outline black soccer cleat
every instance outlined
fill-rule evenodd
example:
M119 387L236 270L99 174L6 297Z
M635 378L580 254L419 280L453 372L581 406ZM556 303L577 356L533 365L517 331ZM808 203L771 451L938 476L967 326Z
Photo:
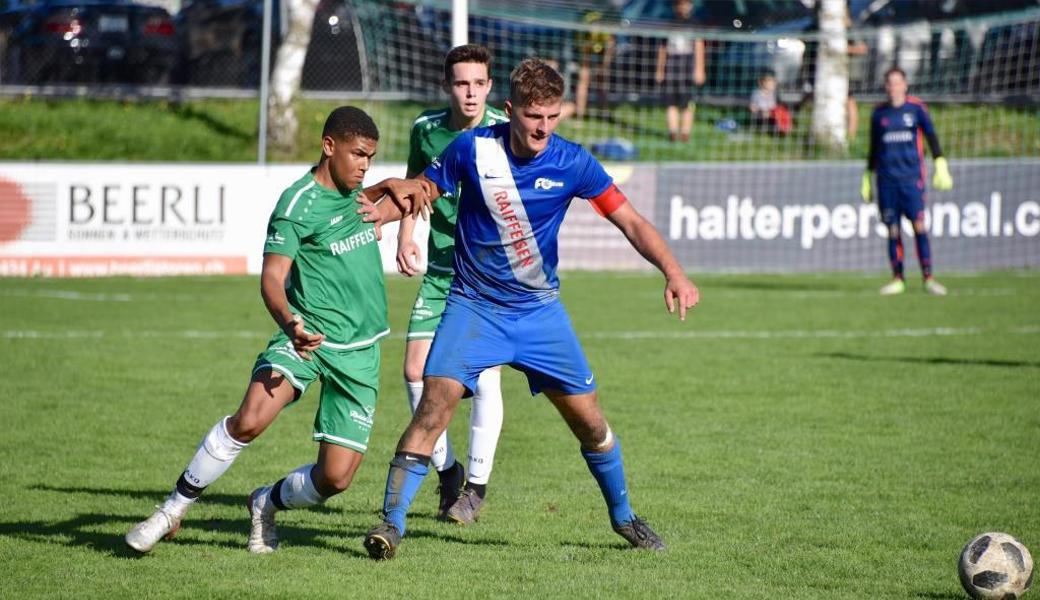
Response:
M388 560L394 557L396 549L401 540L401 535L393 524L383 522L372 528L367 535L364 541L364 547L368 552L370 557L375 560Z
M665 545L663 541L646 522L637 516L633 515L633 519L629 522L619 525L613 527L614 531L624 538L634 547L638 549L645 549L659 551L665 550Z
M465 481L465 471L462 465L457 460L453 466L442 473L438 473L440 479L440 483L438 487L439 501L437 517L440 520L448 520L448 511L459 499L463 485Z

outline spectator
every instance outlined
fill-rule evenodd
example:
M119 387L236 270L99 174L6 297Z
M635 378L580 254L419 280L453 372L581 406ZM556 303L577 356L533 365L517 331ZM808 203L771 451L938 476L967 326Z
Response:
M752 127L758 129L781 135L785 135L790 132L792 124L791 115L787 108L779 103L777 96L777 81L773 73L767 72L758 79L758 86L752 93L749 105Z
M700 95L700 90L706 80L705 69L705 48L703 40L690 38L688 30L696 26L696 22L693 15L693 4L691 0L673 0L673 18L675 25L687 31L678 31L659 44L655 77L656 84L661 85L666 105L666 118L670 139L674 141L689 141L695 111L694 97Z

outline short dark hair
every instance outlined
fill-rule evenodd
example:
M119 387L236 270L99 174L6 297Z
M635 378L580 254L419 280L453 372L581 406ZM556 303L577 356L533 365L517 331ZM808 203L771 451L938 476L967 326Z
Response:
M452 83L453 69L454 65L460 63L478 63L483 64L487 67L488 76L490 79L492 57L489 50L483 46L474 44L467 44L456 47L449 51L445 58L444 65L444 81L448 83Z
M884 79L886 82L888 78L891 74L898 73L905 81L907 78L905 71L898 67L892 67L887 70L884 75Z
M373 120L366 112L359 108L351 106L342 106L333 110L326 119L322 134L323 138L327 136L340 140L348 140L358 137L368 138L374 141L379 141L379 133L378 128Z
M514 105L527 106L534 104L542 104L558 100L563 97L564 83L562 76L552 67L540 59L536 58L526 58L520 62L512 72L510 78L510 98Z

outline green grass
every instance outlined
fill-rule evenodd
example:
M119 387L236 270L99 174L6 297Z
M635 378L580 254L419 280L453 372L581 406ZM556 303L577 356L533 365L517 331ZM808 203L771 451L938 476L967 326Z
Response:
M256 100L202 100L179 103L72 100L50 100L24 97L0 100L0 160L107 160L200 162L252 162L256 160L258 107ZM585 144L617 136L631 140L638 147L640 160L685 161L753 160L762 161L865 157L867 152L870 106L861 104L859 132L847 152L833 154L807 142L811 107L806 107L795 116L795 133L784 138L751 132L744 126L736 133L725 133L714 126L719 119L732 118L744 123L744 108L699 107L691 144L669 143L662 107L624 105L615 107L611 120L566 120L559 129L560 134ZM1040 113L1036 110L964 105L932 107L933 117L946 153L955 158L1040 156ZM411 120L427 106L412 102L385 102L363 101L358 104L370 112L382 131L378 161L405 162ZM300 126L296 151L292 154L272 150L268 158L273 162L313 162L324 119L337 102L301 100L297 104Z
M717 276L698 278L704 300L684 324L663 312L659 278L632 274L565 274L563 295L601 386L601 403L623 443L634 506L662 533L671 548L661 555L626 551L609 528L602 500L567 429L543 397L530 398L523 377L508 368L503 375L506 418L487 504L479 524L465 529L434 521L435 486L428 480L413 507L410 534L392 563L373 563L363 555L361 536L377 520L388 459L409 414L400 381L403 329L417 282L391 277L389 291L395 336L383 344L383 388L371 449L350 490L318 509L281 514L282 549L264 558L246 553L245 495L315 457L309 434L316 395L313 390L280 417L193 509L178 537L139 559L123 548L122 535L168 492L205 430L236 407L254 358L273 329L261 305L256 278L46 280L0 279L7 398L0 405L0 569L4 574L3 597L442 597L446 596L947 599L962 598L955 567L962 544L983 530L1007 530L1040 554L1040 409L1040 274L1014 272L945 278L952 295L928 298L915 284L904 297L877 297L881 275ZM467 438L464 407L450 429L461 455Z

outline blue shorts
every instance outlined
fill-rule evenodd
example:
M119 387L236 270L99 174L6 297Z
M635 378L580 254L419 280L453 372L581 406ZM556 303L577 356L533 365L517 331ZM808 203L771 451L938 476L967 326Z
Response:
M596 388L593 374L562 303L557 301L530 309L508 308L459 296L453 291L449 296L425 366L424 376L447 377L460 382L466 388L465 397L471 396L479 376L487 368L507 364L526 374L532 396L545 389L554 389L573 395L593 392Z
M914 221L924 218L924 208L925 192L922 180L911 180L906 182L886 183L878 183L878 201L881 220L885 225L890 225L898 224L901 216L905 215L909 220Z

